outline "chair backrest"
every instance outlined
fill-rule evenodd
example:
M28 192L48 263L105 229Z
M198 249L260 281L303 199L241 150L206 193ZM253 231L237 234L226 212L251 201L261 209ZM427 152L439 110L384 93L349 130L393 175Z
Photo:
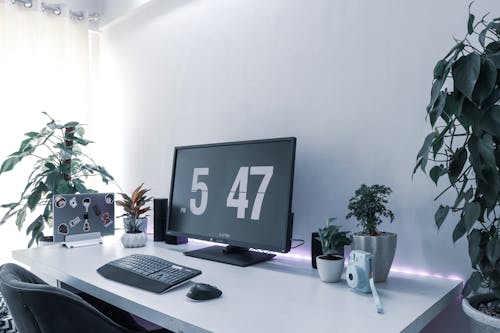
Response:
M9 263L0 267L0 290L4 297L18 329L20 333L84 333L93 332L122 333L131 331L115 323L78 296L66 290L49 286L34 274L17 265Z

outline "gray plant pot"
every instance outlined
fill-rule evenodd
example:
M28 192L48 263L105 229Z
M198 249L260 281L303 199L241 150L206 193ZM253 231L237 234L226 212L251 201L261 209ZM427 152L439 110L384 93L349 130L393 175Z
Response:
M372 236L361 233L355 233L351 235L352 242L351 247L352 250L361 250L372 253L374 257L373 267L374 282L382 282L386 280L393 262L397 243L397 234L384 232L376 236Z
M495 299L494 293L489 293L487 294L481 294L466 298L462 299L462 307L465 314L469 317L470 327L472 333L496 333L500 332L500 319L488 315L476 309L476 308L480 303L489 301Z

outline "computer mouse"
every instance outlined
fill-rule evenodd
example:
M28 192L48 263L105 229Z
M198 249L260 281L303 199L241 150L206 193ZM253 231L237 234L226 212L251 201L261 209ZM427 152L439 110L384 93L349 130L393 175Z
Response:
M213 299L221 296L222 295L222 291L217 288L217 287L202 283L196 283L188 292L186 295L188 298L199 301Z

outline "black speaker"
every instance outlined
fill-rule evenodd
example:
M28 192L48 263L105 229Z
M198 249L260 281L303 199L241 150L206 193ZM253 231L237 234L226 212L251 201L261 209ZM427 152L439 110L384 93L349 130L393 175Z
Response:
M315 238L319 236L318 232L313 232L311 236L311 258L312 266L315 270L317 268L316 261L316 257L323 254L321 244L321 242Z
M154 212L154 241L165 241L166 231L166 227L168 208L168 199L159 198L153 200Z
M160 199L154 199L154 241L164 241L169 244L177 245L187 243L189 238L185 237L181 237L166 235L166 228L168 213L168 199L158 198Z

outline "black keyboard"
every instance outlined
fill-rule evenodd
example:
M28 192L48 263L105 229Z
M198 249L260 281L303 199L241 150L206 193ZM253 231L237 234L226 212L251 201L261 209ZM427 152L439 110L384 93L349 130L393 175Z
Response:
M106 278L132 286L158 293L162 293L202 273L201 271L188 267L179 265L155 256L138 254L133 254L110 262L97 269L97 272Z

